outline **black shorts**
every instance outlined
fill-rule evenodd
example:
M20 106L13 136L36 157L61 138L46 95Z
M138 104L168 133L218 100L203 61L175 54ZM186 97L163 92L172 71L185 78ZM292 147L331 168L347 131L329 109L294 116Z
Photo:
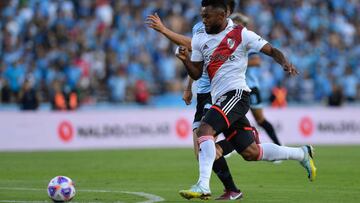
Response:
M250 99L250 108L256 108L254 109L263 108L263 105L261 96L259 88L255 87L253 88L251 88Z
M254 131L247 119L242 119L238 121L240 122L235 122L232 126L223 133L225 137L227 142L231 143L233 147L239 154L255 141L254 136Z
M193 126L193 130L194 130L199 127L201 121L203 117L209 109L211 107L212 103L211 93L210 92L208 93L198 93L197 96L197 101L196 112L194 117Z
M229 129L224 132L224 134L226 138L225 139L218 142L216 143L222 148L224 156L230 153L234 150L236 150L239 154L255 141L255 137L256 137L255 133L257 133L256 129L253 127L248 126L250 127L244 127L241 129Z
M211 126L216 131L216 135L223 132L228 141L233 145L236 150L240 153L252 143L255 141L252 135L252 130L249 130L251 127L250 123L245 115L248 111L250 107L249 102L250 93L243 90L233 90L221 96L206 114L203 121Z

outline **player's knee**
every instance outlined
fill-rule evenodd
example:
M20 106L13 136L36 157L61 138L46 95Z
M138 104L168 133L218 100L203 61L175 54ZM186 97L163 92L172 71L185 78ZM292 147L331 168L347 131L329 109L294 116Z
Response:
M262 122L264 122L265 118L263 114L259 111L254 111L253 113L255 120L259 126Z
M260 151L256 144L254 143L248 147L242 152L241 151L242 158L243 156L244 160L249 161L257 161L257 160L259 156Z
M258 125L261 125L265 120L266 119L262 116L256 116L255 119Z
M258 157L256 155L249 153L245 153L247 154L242 154L242 158L243 156L244 160L249 161L256 161L256 157Z
M216 132L215 131L209 124L202 122L198 129L197 135L198 137L212 135L214 136Z

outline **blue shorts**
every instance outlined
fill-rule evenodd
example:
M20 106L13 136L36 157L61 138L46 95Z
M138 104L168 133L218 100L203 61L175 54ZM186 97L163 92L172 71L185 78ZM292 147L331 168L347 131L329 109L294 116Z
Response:
M198 93L197 96L197 101L196 112L194 117L193 126L193 130L197 129L200 125L200 123L203 117L209 109L211 107L212 103L211 93L210 92L208 93Z
M255 87L253 88L251 88L250 99L250 108L253 109L260 109L264 107L260 92L259 88Z

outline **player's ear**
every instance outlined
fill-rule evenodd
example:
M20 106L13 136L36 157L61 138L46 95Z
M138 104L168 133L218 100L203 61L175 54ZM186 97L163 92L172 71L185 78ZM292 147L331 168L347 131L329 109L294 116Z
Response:
M221 17L225 19L228 17L226 9L225 11L224 9L221 13Z

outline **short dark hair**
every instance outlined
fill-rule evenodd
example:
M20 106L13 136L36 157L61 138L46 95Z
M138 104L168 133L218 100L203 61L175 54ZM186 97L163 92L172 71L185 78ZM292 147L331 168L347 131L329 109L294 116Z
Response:
M235 0L226 0L226 3L230 9L230 13L232 14L234 12L236 4Z
M216 8L220 8L224 10L226 13L227 11L227 2L228 4L227 0L202 0L201 4L203 8L204 7L211 6Z

